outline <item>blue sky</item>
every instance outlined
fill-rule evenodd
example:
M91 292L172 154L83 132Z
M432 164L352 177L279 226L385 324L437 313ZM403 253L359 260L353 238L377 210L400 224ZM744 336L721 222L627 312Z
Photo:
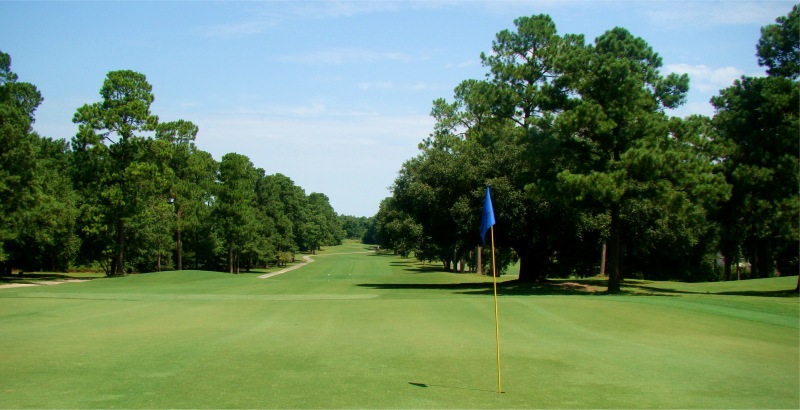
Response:
M36 114L35 130L46 137L70 139L78 129L70 120L79 106L99 101L99 91L107 72L126 68L145 74L156 98L151 110L163 121L190 119L201 128L195 144L218 159L228 151L243 154L268 173L284 173L307 191L326 193L338 214L374 216L403 162L418 154L417 144L432 131L431 102L437 98L452 99L452 89L464 79L483 78L487 70L479 64L480 52L489 52L496 32L512 28L515 17L545 13L553 18L560 34L581 33L589 40L618 25L645 39L663 58L663 72L689 73L692 82L688 102L673 114L714 114L708 100L741 75L763 75L754 55L761 27L788 13L794 1L445 1L426 1L80 2L0 2L0 49L12 56L12 69L22 81L34 83L46 98Z

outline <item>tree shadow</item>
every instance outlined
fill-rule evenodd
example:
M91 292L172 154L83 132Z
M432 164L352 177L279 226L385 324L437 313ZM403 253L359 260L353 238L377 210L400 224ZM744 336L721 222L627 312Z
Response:
M623 283L626 287L639 289L653 295L716 295L739 296L772 297L797 297L798 295L794 289L778 290L765 290L761 291L753 290L725 291L717 292L680 290L666 287L648 286L644 284L630 283Z
M406 266L403 270L404 272L408 272L416 274L427 273L442 272L442 269L440 267L431 265L423 265L421 266ZM404 265L398 264L397 266L402 266Z
M368 254L370 255L368 256L375 257L397 257L398 255L390 251L380 250ZM414 260L410 258L406 259L410 262L411 262Z
M0 283L30 283L40 281L50 281L76 279L84 279L66 274L48 273L24 273L22 274L4 275L0 275Z
M606 294L605 290L590 286L581 285L574 282L561 282L529 283L516 280L498 282L497 291L499 296L539 296L562 295L591 295ZM493 284L489 282L468 282L464 283L363 283L358 286L382 290L421 290L444 291L465 295L478 295L489 296L494 294Z
M766 297L798 297L798 292L794 289L790 290L784 290L762 291L742 291L720 292L715 294L722 295L749 296Z
M584 279L555 279L532 283L513 280L498 282L498 295L518 296L579 295L606 295L611 294L607 291L608 283L607 278L586 278ZM632 296L664 296L697 295L707 294L712 295L770 297L799 297L795 289L775 290L741 290L712 292L683 290L668 287L669 282L628 279L621 282L622 290L613 294ZM494 293L491 282L455 283L416 283L412 284L366 283L359 286L390 290L436 290L449 291L460 294L485 295L490 295ZM421 265L413 258L389 261L391 266L402 267L402 271L414 274L420 274L438 272L444 272L441 266L433 265ZM376 252L370 256L397 258L395 254L391 252ZM474 273L466 273L447 272L452 274L475 275ZM668 285L662 286L655 285L656 283Z
M441 266L436 265L432 264L421 264L415 260L411 259L406 260L398 260L390 261L389 265L393 267L402 267L403 271L412 273L417 274L423 273L444 272ZM389 256L395 256L394 254Z

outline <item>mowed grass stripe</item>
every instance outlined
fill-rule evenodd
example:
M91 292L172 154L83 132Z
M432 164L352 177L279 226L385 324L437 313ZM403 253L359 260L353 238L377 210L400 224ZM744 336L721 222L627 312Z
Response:
M157 294L139 293L125 293L101 294L80 292L67 294L50 292L41 292L25 297L32 298L80 299L134 301L205 301L209 302L218 301L292 301L315 300L337 300L360 299L370 299L380 296L375 294L293 294L271 295L247 295L225 294L198 294L194 295L161 293Z
M509 367L530 365L530 371L540 368L539 382L549 385L548 397L556 399L544 406L592 408L604 407L625 408L717 408L732 407L753 408L793 406L798 400L794 383L798 378L797 331L765 324L743 323L738 320L692 311L675 310L656 304L617 302L616 298L556 297L546 296L529 303L521 298L505 299L504 349Z
M0 407L75 408L451 408L611 407L798 408L799 351L797 298L704 294L707 285L664 285L662 296L556 295L506 284L500 305L504 395L496 394L493 306L490 278L473 275L437 273L409 260L381 254L323 255L303 268L267 279L257 279L258 273L237 275L209 272L166 272L51 287L3 289L0 295ZM750 286L785 287L793 277L754 283ZM362 251L351 244L327 252ZM743 290L726 284L725 292Z

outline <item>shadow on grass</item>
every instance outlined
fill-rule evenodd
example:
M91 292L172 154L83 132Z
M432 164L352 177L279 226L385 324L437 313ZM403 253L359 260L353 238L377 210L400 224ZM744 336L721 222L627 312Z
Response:
M396 260L389 262L390 266L397 267L402 267L404 271L416 274L423 273L442 272L442 267L438 265L421 264L414 259L405 259L401 260ZM382 253L375 253L369 256L387 257L385 256L397 257L393 254L384 252Z
M514 280L503 281L498 283L498 294L511 296L562 295L608 295L607 287L609 281L605 278L587 278L585 279L557 279L549 280L539 283L531 283ZM622 289L614 295L645 296L714 295L729 296L782 297L799 297L795 289L771 290L694 291L690 290L682 290L669 287L670 282L664 282L628 279L622 281ZM432 290L449 291L460 294L483 295L493 295L493 288L491 282L472 282L468 283L407 283L403 284L377 283L360 284L359 286L390 290ZM433 265L422 265L412 259L389 262L393 266L402 267L404 271L414 274L438 272L443 272L441 266ZM393 253L378 253L373 256L387 256L396 257ZM463 275L475 275L467 273ZM459 274L450 272L455 275Z
M92 279L92 277L76 276L68 274L48 273L25 273L23 274L4 275L0 276L0 283L12 284L19 283L34 283L40 281L56 281L76 279Z
M394 253L390 251L381 250L377 250L377 251L370 253L369 256L374 257L390 257L394 258L398 256ZM403 259L403 262L407 261L410 263L416 260L414 259L409 258L407 259Z
M642 284L631 283L627 282L623 286L638 289L652 295L712 295L743 296L768 297L797 297L798 295L794 289L788 290L766 290L762 291L752 290L709 292L694 291L673 289L665 287L649 286Z
M442 267L430 265L416 266L400 264L393 264L393 266L406 266L403 271L412 273L417 274L423 273L442 272Z
M450 386L436 385L417 382L408 382L408 384L414 386L422 388L430 388L428 387L437 388L442 388L451 389L464 390L484 392L489 392L493 393L496 391L486 389L482 389L462 387Z
M564 295L588 295L605 294L605 290L598 287L571 282L528 283L515 280L498 282L498 296L535 296ZM474 295L494 295L494 290L491 282L472 282L468 283L403 283L399 284L385 283L362 283L357 286L386 290L429 290L448 291L459 294Z

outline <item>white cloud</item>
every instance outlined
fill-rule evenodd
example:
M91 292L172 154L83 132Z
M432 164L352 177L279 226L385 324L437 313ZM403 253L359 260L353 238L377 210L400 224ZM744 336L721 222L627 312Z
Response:
M481 61L477 59L469 59L471 60L467 60L460 63L449 63L444 66L448 69L459 68L472 67L479 66L481 65Z
M237 114L250 115L255 115L271 117L303 117L314 116L322 114L326 111L326 107L323 103L315 101L305 105L298 105L294 106L288 105L251 106L246 108L241 108L236 111Z
M278 24L275 20L260 19L258 20L250 20L232 23L227 23L201 27L195 30L202 36L207 37L235 38L258 34L262 33L268 29Z
M340 49L333 49L307 52L295 54L281 55L276 57L277 61L305 64L339 65L348 64L352 64L373 63L383 61L392 61L408 63L413 60L412 56L405 53L392 51L377 51L362 49L342 48Z
M362 90L366 91L374 89L389 89L394 87L394 83L391 81L378 81L376 82L362 82L358 84L358 88Z
M236 37L242 37L259 34L270 28L300 20L346 18L367 14L393 12L411 7L415 8L428 2L396 1L309 1L300 2L290 1L269 1L265 2L255 2L242 8L242 17L238 21L201 27L195 30L202 36L227 38Z
M295 105L283 104L265 104L253 103L241 105L239 107L229 111L228 115L235 116L246 116L244 117L256 116L260 118L302 118L306 120L311 119L345 117L367 117L379 115L378 113L370 111L355 111L330 109L325 103L320 100L313 100L306 104Z
M411 91L423 91L442 88L434 84L426 82L406 83L397 83L393 81L366 81L358 83L358 88L363 91L378 90L388 90Z
M290 11L291 15L300 16L307 18L325 18L350 17L362 14L368 14L382 12L389 12L398 10L404 3L393 1L314 1L316 2L286 3L293 6Z
M730 66L718 68L713 68L706 65L674 64L670 64L665 67L668 73L688 74L690 78L690 88L699 90L705 93L711 92L715 92L732 85L734 81L746 73L743 70Z
M637 2L637 6L641 5L643 8L641 12L650 20L658 24L675 27L717 26L751 24L765 25L773 23L777 16L786 15L793 2L789 1L651 1L649 2Z
M709 117L713 117L714 113L714 109L710 102L695 101L691 101L673 110L667 110L669 115L684 118L690 115L701 115Z

